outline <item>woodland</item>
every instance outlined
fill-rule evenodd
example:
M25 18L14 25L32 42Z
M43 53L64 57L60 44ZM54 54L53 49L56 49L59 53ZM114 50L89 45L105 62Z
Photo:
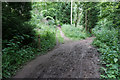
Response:
M54 48L56 44L56 33L58 36L58 42L63 43L64 43L64 39L60 36L60 31L56 29L58 25L61 25L61 29L65 35L67 37L75 41L79 40L83 40L89 37L94 36L95 38L92 44L99 51L100 57L101 68L100 69L101 74L100 77L105 79L110 78L115 78L120 79L120 26L120 2L72 2L72 6L71 7L71 2L3 2L2 5L2 77L5 78L10 78L14 75L16 74L17 70L21 69L23 65L27 62L36 58L36 56L45 54L46 53Z

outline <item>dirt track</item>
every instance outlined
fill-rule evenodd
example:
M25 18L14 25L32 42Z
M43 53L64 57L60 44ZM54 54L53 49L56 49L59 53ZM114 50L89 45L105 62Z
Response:
M74 41L62 44L53 50L49 52L45 55L40 56L38 57L34 60L29 63L25 66L24 66L22 70L18 72L14 78L99 78L99 74L100 76L98 69L99 71L99 62L98 53L96 49L92 46L90 44L92 43L93 39L93 37L91 37L84 40L76 41ZM66 39L69 41L69 40L67 37ZM61 34L63 34L62 32Z

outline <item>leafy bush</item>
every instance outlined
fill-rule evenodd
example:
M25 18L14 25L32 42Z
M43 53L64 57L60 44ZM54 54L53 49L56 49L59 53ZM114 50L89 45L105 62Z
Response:
M96 27L93 29L93 33L96 37L96 38L93 43L95 46L99 47L98 51L101 53L101 60L102 60L101 62L103 66L101 69L102 72L101 77L104 78L119 78L120 74L119 75L118 71L119 73L118 68L120 65L119 63L118 65L118 60L120 56L117 55L120 55L120 53L119 48L120 44L118 44L118 30L117 30L113 28L110 30L108 28L102 27L101 29L98 25L98 27Z
M31 44L27 45L21 48L19 46L20 42L15 43L11 41L9 41L7 45L9 45L9 47L3 49L2 52L3 53L2 58L3 63L2 64L3 68L2 66L2 72L3 70L2 74L3 78L9 78L13 75L14 75L17 70L26 62L29 60L34 58L37 53L38 53L36 48L32 46L34 45Z
M31 37L29 33L29 32L25 34L19 35L14 36L13 39L9 40L3 40L3 51L2 49L3 55L3 62L2 66L3 70L3 77L5 78L9 78L16 73L17 70L23 66L23 64L27 62L29 60L35 58L36 55L38 55L42 53L44 53L54 47L56 43L56 37L55 30L54 26L48 26L44 24L39 24L39 25L35 23L36 27L34 30L36 34ZM29 40L32 38L34 41L30 44L29 42L28 45L26 40L30 41ZM39 45L38 42L38 35L40 35L40 43ZM38 44L40 47L40 49L36 49L38 48ZM31 23L33 22L28 22ZM23 43L25 44L20 44ZM39 50L39 54L38 52ZM24 33L24 30L23 31Z
M40 35L40 43L41 49L46 51L49 50L55 46L56 42L56 38L55 35L56 37L55 33L53 33L49 31L45 31L44 34Z
M22 36L18 35L14 36L13 39L9 40L4 40L3 43L3 47L4 45L2 52L3 50L3 57L2 55L3 61L2 67L3 69L3 77L5 78L9 78L13 75L14 75L16 71L20 68L21 68L21 66L29 60L35 58L35 56L40 54L43 53L44 53L54 47L56 43L56 39L55 30L53 26L49 26L42 24L36 25L38 24L33 24L37 26L35 30L36 34L36 35L33 36L35 37L31 37L28 32L28 36L27 34L22 34ZM28 40L29 42L30 38L31 38L35 41L32 41L31 45L30 43L26 44L28 42L25 40ZM40 44L39 45L38 43L38 35L40 35ZM38 51L37 47L38 49L38 44L40 47L40 48ZM22 43L24 42L24 44L20 44ZM37 52L39 51L39 53Z
M3 78L9 78L13 76L16 72L19 69L28 61L32 59L37 55L44 53L54 47L56 42L55 28L52 25L50 26L43 24L42 25L41 18L43 17L38 15L40 14L34 14L35 9L34 8L31 12L31 18L30 20L26 20L26 18L24 15L25 18L21 17L19 17L15 11L16 10L18 9L18 13L20 12L18 7L16 8L14 7L10 8L12 7L6 4L12 4L12 3L7 3L3 5L4 9L3 10L3 27L4 25L3 32L4 30L3 34L4 34L2 45L3 45L2 48L2 62L3 60L2 67L3 72L2 74ZM40 35L40 44L38 44L38 35ZM17 5L21 6L18 2L16 5L17 7ZM38 49L38 46L40 46L40 49ZM4 7L7 5L9 7ZM25 4L23 3L22 3L23 5ZM22 13L21 16L23 15ZM30 4L29 6L31 6ZM14 8L16 9L13 9ZM9 15L6 15L7 14Z
M69 25L63 25L62 28L63 31L66 36L72 39L76 40L85 39L87 36L88 38L88 34L84 31L83 32L82 28L76 27Z

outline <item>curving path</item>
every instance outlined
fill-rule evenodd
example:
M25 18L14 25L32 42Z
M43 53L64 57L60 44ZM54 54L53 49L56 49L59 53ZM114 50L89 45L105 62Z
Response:
M69 43L65 43L60 45L56 48L49 52L45 55L39 56L35 59L26 65L18 72L14 78L47 78L98 78L100 77L99 68L100 67L99 64L98 52L97 51L94 47L90 45L92 42L94 38L95 37L91 37L84 40L77 41L73 41ZM65 37L60 28L58 28L60 31L62 37L67 41L71 40L70 39L66 37Z

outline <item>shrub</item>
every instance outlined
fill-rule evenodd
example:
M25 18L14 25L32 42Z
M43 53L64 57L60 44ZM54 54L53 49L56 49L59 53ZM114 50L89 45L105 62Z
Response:
M96 37L96 38L93 43L93 44L99 48L100 49L98 49L101 54L101 64L105 66L101 67L102 74L101 75L102 78L119 78L118 68L120 65L119 63L118 65L118 61L119 57L118 55L120 55L118 40L118 30L117 30L113 28L110 30L108 28L102 27L101 29L98 25L98 27L96 27L93 29L93 33Z
M21 48L19 47L19 43L21 42L15 43L11 41L8 42L10 43L6 44L10 46L8 47L3 49L2 52L3 53L2 58L2 63L3 61L2 66L2 72L3 70L2 74L3 78L9 78L13 75L14 75L17 70L22 66L23 66L23 64L29 60L34 58L37 53L37 49L32 46L34 45L30 44L25 46Z

